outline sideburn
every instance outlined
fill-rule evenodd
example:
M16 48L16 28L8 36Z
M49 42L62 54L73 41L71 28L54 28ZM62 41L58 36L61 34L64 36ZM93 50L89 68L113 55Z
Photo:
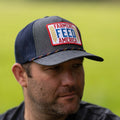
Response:
M28 62L24 64L22 64L22 66L27 74L28 77L31 78L32 78L31 71L31 63L33 62Z

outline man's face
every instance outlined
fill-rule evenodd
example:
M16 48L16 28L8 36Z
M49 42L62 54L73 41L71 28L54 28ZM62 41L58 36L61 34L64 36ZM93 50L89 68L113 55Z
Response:
M80 101L82 97L83 93L84 85L84 74L83 63L83 59L75 59L53 66L45 66L34 63L32 63L30 67L31 69L31 76L33 77L28 77L27 92L27 97L32 104L37 107L40 111L48 114L61 115L66 115L74 113L78 110Z

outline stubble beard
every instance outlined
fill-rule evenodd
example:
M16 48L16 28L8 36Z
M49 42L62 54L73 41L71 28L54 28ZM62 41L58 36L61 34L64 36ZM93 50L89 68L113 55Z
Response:
M80 106L80 100L76 103L75 107L76 105L75 109L69 109L69 107L62 103L54 103L56 102L52 103L41 103L39 104L39 108L40 112L48 115L53 116L57 118L61 118L62 117L70 115L68 114L73 114L77 112Z
M47 114L45 115L53 116L57 118L62 117L67 115L72 114L78 111L79 107L80 107L80 103L82 96L81 94L80 96L80 93L76 95L76 97L70 100L66 100L66 103L65 101L63 102L59 101L60 97L59 99L59 96L58 96L52 101L51 102L44 99L39 99L39 97L36 101L36 98L35 100L33 96L32 100L33 104L34 104L39 112L40 113ZM73 106L75 107L72 107Z
M80 105L80 101L82 97L81 93L80 95L80 90L77 94L77 97L75 101L74 100L74 99L68 102L66 106L66 103L62 102L64 103L59 102L59 95L55 97L53 101L50 102L49 99L48 101L46 96L50 96L48 95L52 92L48 91L50 92L46 94L45 92L42 92L41 96L39 99L38 91L40 91L41 91L41 89L41 87L39 87L40 90L39 90L33 87L35 86L35 83L31 83L31 85L32 85L28 91L29 91L28 94L29 98L31 102L30 102L34 109L35 110L36 108L37 113L41 113L49 116L54 116L54 120L55 120L55 116L57 118L63 117L67 115L75 113L79 109ZM74 89L72 88L64 88L66 89L62 89L62 91L60 93L76 91L78 91L75 87ZM68 109L71 108L71 106L75 106L74 109ZM34 88L34 89L34 93L31 90L31 88ZM32 95L34 94L34 96ZM72 102L72 105L71 104Z

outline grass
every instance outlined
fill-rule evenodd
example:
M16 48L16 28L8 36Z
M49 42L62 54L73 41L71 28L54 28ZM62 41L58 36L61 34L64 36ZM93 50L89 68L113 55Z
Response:
M11 71L11 68L15 61L14 58L14 43L17 33L26 25L30 22L36 19L46 16L56 15L64 17L68 19L77 25L81 32L84 46L86 50L92 53L102 56L106 60L102 63L96 62L86 59L84 63L86 84L85 88L83 100L100 105L101 106L106 107L110 109L116 114L120 116L120 94L119 96L120 91L119 86L120 88L120 76L119 72L120 62L120 58L119 54L120 50L120 21L120 9L119 4L105 3L76 3L78 2L72 3L59 3L61 2L53 3L48 2L46 3L42 2L36 3L38 2L0 2L0 16L1 14L0 23L0 28L1 26L0 33L0 74L1 79L0 82L0 113L4 112L8 109L14 106L19 105L22 100L23 102L23 96L22 90L20 86L16 81Z

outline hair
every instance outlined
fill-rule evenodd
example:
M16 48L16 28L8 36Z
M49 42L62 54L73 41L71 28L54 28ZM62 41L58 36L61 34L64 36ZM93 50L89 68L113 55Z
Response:
M22 65L22 66L27 74L28 77L32 78L31 71L31 63L33 62L28 62L23 64Z

